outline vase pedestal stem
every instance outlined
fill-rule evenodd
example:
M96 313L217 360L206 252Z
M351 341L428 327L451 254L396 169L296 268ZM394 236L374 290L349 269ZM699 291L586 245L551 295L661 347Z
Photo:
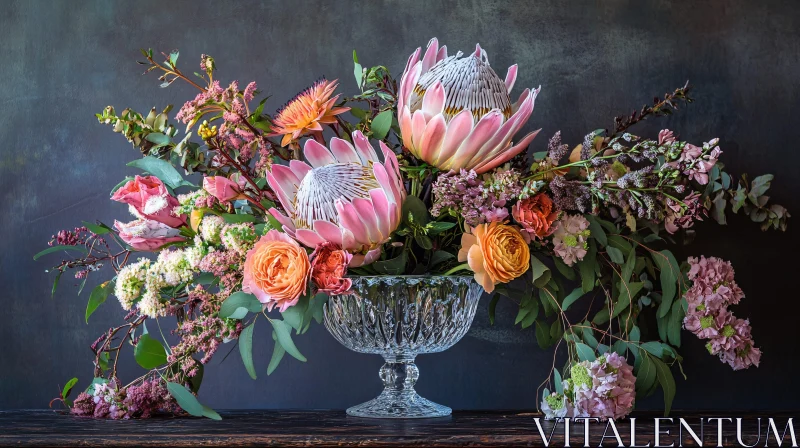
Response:
M425 418L449 416L452 410L448 407L437 404L418 395L415 390L414 386L419 376L419 370L414 362L415 356L392 355L394 356L384 356L386 361L379 371L380 377L384 385L384 389L379 396L372 400L347 409L347 414L352 416L372 418Z

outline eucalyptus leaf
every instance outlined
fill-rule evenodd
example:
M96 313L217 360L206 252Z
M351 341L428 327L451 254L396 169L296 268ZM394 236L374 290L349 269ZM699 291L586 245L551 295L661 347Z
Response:
M142 367L149 370L160 366L167 363L167 354L162 344L157 340L150 337L149 334L144 334L139 337L139 339L134 349L134 357L137 363Z
M568 295L567 295L563 302L561 307L563 311L567 311L567 310L573 303L579 299L585 294L582 288L576 288Z
M101 304L105 302L109 295L114 289L115 285L113 281L108 281L96 286L92 291L88 300L85 315L85 320L87 324L89 318Z
M390 128L392 123L393 115L392 110L386 110L376 115L371 124L372 137L376 139L381 140L385 138Z
M223 318L242 319L248 312L256 313L261 312L263 306L254 295L239 291L233 294L224 300L220 308L219 316Z
M201 417L205 417L216 420L221 420L221 417L213 410L201 404L193 394L181 384L171 382L167 382L167 387L168 391L182 409L193 416Z
M307 360L299 351L296 347L291 336L291 327L284 321L276 319L270 319L269 321L272 325L277 337L277 341L284 349L287 353L302 362L306 362Z
M239 350L244 365L248 373L252 379L257 379L257 377L253 361L252 345L253 341L254 323L252 323L241 331L238 341Z
M596 358L594 350L588 346L580 342L576 342L576 349L578 357L580 361L594 361Z
M166 161L152 156L147 156L130 162L126 166L136 167L156 177L169 187L175 189L181 186L191 186L196 187L196 185L186 181L183 178L174 167L173 165Z
M34 255L33 259L36 260L43 256L47 254L56 252L64 250L69 251L74 251L83 253L84 255L87 254L86 248L82 246L62 245L56 245L43 250Z

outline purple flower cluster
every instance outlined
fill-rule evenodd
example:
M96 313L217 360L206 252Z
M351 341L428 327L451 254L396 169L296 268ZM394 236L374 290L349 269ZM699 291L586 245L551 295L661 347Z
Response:
M98 418L125 419L136 418L148 418L160 413L178 413L182 411L163 384L159 379L144 380L140 385L131 385L121 390L117 388L115 381L93 385L91 393L84 392L80 393L74 402L71 411L74 415Z
M524 187L520 179L520 173L512 168L508 170L499 170L491 175L486 175L482 178L473 170L456 172L454 171L441 175L433 185L432 189L434 200L430 215L437 217L444 213L450 212L459 214L464 218L466 225L473 226L489 222L502 221L508 218L509 212L506 206L509 201L518 199Z
M688 308L683 326L700 338L708 340L706 347L711 355L718 355L720 360L728 364L735 370L746 369L752 365L759 366L761 351L754 346L749 321L745 319L738 319L728 310L728 306L737 304L745 296L734 280L734 271L730 263L715 257L706 258L702 256L698 259L691 256L688 260L691 267L688 276L693 283L684 296L688 304Z
M564 158L567 154L569 150L569 145L565 144L562 144L561 133L560 131L557 131L549 141L548 144L548 157L554 164L558 164L560 160Z
M556 175L550 183L549 187L553 195L553 199L558 209L566 211L579 211L583 213L590 212L592 208L592 200L591 189L579 181L573 181L567 180L564 176Z

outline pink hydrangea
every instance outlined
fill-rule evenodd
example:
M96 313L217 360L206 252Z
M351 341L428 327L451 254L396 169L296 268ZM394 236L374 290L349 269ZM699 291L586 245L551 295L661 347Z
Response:
M587 253L588 245L587 241L590 234L589 223L582 215L565 215L555 223L556 229L553 234L554 252L566 265L571 266L578 261L582 260Z
M595 417L604 420L610 418L619 419L629 414L633 408L635 401L635 380L632 368L623 357L614 352L610 352L590 363L585 361L574 366L572 370L572 378L574 391L574 417Z

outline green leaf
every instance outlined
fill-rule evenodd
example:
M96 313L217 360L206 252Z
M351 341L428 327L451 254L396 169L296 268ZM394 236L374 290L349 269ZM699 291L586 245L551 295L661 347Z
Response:
M238 341L240 354L244 365L248 373L252 379L257 379L255 368L253 363L252 344L254 328L254 322L241 331Z
M285 351L283 347L277 342L275 333L273 330L273 339L276 340L273 351L271 359L268 367L267 374L271 375L278 366L284 355Z
M85 313L85 320L87 324L89 318L101 304L105 302L109 295L114 289L114 281L107 281L93 288L88 301Z
M254 313L262 312L263 306L254 295L239 291L229 296L222 304L218 315L222 318L243 319L248 311Z
M555 390L558 394L562 394L564 393L563 386L563 382L562 377L558 369L554 369L553 375L554 375L554 383Z
M83 253L84 255L88 253L85 247L81 246L61 245L57 246L53 246L43 250L38 253L34 255L33 259L36 260L41 257L47 254L57 252L62 250L75 251Z
M68 381L64 386L61 393L61 398L66 400L69 395L70 395L71 391L75 385L78 381L78 378L74 377Z
M634 326L631 330L628 336L629 340L633 342L639 342L640 338L640 330L638 326Z
M561 307L563 311L567 311L567 310L571 305L585 294L582 288L575 288L570 294L566 296L563 302Z
M181 384L171 382L167 382L167 388L169 392L181 408L192 416L205 417L215 420L221 420L221 417L213 410L201 404L193 394Z
M638 367L636 371L636 377L635 388L637 392L637 395L644 396L650 392L654 385L657 378L657 373L655 365L651 357L644 350L638 349L639 356L637 360Z
M595 279L595 272L596 258L594 257L595 253L587 253L587 254L582 261L578 262L578 266L581 279L582 288L583 292L588 293L594 289Z
M576 349L578 357L580 361L594 361L596 358L594 350L588 346L580 342L576 342Z
M613 247L619 250L624 254L631 252L632 246L626 239L619 235L608 235L608 246Z
M640 345L640 347L656 357L661 358L663 355L663 350L661 342L655 341L649 341Z
M530 270L532 274L532 280L535 285L540 288L544 286L550 279L551 275L549 268L543 263L535 256L531 254L530 265Z
M269 321L272 325L276 333L277 341L284 349L287 353L302 362L306 362L307 360L299 351L296 347L291 336L291 327L284 321L276 319L270 319Z
M230 224L241 223L254 223L258 221L256 217L252 215L242 213L244 214L223 214L221 215L224 219L226 223L232 223Z
M664 405L665 411L664 415L668 416L673 402L676 390L675 380L669 368L661 359L653 358L652 360L656 370L657 379L661 386L664 393Z
M667 332L668 339L671 344L676 347L680 347L680 341L681 327L684 315L681 300L677 300L673 303L669 318L669 322Z
M381 261L376 261L370 265L380 274L389 275L401 275L404 271L408 256L407 252L404 250L400 255L392 259Z
M392 110L386 110L379 113L372 121L371 125L372 137L376 139L381 140L385 138L390 128L392 123L393 115Z
M429 265L430 269L431 268L439 264L454 258L456 257L453 254L442 250L438 250L432 253Z
M153 132L145 135L145 140L155 144L157 148L158 147L164 146L170 143L171 141L170 137L162 133L158 132Z
M305 314L309 303L309 296L304 294L294 306L288 308L284 311L281 314L285 322L289 324L295 331L300 332L303 327Z
M363 68L359 62L357 57L356 50L353 50L354 71L354 75L359 89L362 89L363 77Z
M422 200L415 196L409 196L403 201L402 210L403 221L410 226L414 224L424 227L428 224L429 220L428 212L427 208Z
M489 321L491 325L494 325L495 321L495 316L496 306L499 300L500 296L499 294L494 294L496 295L493 295L489 305L488 310Z
M583 215L589 222L590 235L594 238L603 246L607 246L608 242L606 233L596 217L590 214Z
M615 247L610 246L605 249L613 262L621 266L625 261L623 253Z
M434 236L440 233L450 229L457 225L456 223L450 222L445 222L436 221L426 224L426 230L427 234Z
M629 283L621 282L619 289L619 296L614 308L614 311L611 315L612 318L619 316L632 303L632 299L640 292L643 286L643 282L637 282Z
M535 333L537 342L541 349L547 349L551 344L549 326L545 323L540 320L536 322L536 326Z
M92 232L97 235L107 234L112 230L110 228L102 224L95 224L83 221L83 225Z
M150 337L149 334L143 334L140 338L134 349L134 356L137 363L142 367L149 370L160 366L167 363L167 354L162 344L158 341Z
M51 294L51 298L53 298L59 282L61 277L62 276L64 271L59 271L54 280L52 287Z
M566 265L561 259L556 256L553 256L553 260L556 268L562 276L569 280L576 280L576 274L573 268Z
M433 243L431 239L426 235L419 234L414 237L415 242L423 249L427 251L432 249L433 247Z
M664 317L669 311L678 289L677 281L681 273L677 262L673 254L668 250L663 250L656 253L652 253L652 258L660 270L660 280L662 288L662 299L657 314L658 317Z
M175 189L181 186L196 186L184 180L175 168L168 162L151 156L147 156L128 163L127 166L136 167L155 176L171 188Z
M617 340L610 348L611 351L615 352L621 356L625 356L625 354L628 348L628 343L625 341L621 340Z
M592 320L592 322L598 325L601 325L609 321L610 317L609 313L609 309L606 307L597 312Z

